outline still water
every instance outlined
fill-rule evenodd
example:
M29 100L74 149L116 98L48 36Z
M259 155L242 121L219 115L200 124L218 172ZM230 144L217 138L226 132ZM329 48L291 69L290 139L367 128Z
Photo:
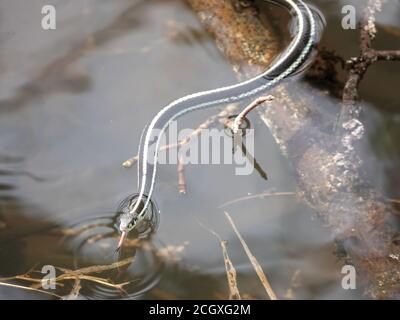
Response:
M117 261L114 251L118 236L114 227L115 212L121 200L136 191L136 168L122 168L122 162L135 154L143 126L167 103L186 94L236 82L234 73L187 4L179 0L59 1L39 1L5 0L0 5L0 203L0 277L8 277L40 269L45 265L74 269L95 265L106 265ZM207 228L211 228L227 242L228 253L238 273L238 287L245 297L265 299L266 294L223 211L228 211L265 272L278 296L282 298L317 299L351 299L363 297L361 290L342 290L341 264L334 252L334 239L312 210L292 195L286 195L240 201L222 208L222 204L235 199L264 192L297 192L297 186L289 163L281 154L266 126L252 114L257 161L268 173L268 182L255 171L250 176L236 176L234 165L190 165L185 168L187 195L179 195L177 167L173 165L160 165L155 197L161 213L158 231L152 239L139 247L133 238L119 255L122 260L134 256L134 260L117 268L91 274L123 285L123 289L96 281L82 280L79 299L120 298L207 298L212 299L227 298L228 292L224 262L219 241ZM396 88L400 66L395 63L381 63L371 67L360 91L365 107L362 115L367 134L361 142L374 172L370 178L387 196L397 197L400 180L394 173L399 169L399 100ZM312 1L326 16L327 28L321 43L345 57L358 55L356 31L343 31L340 25L342 1ZM378 17L379 36L375 44L376 48L397 49L400 6L391 0ZM53 297L43 293L0 286L0 299L47 299ZM42 5L51 3L57 7L57 30L45 31L40 27ZM180 128L195 128L222 109L191 113L180 121ZM51 292L61 296L69 295L74 284L73 279ZM364 1L349 1L361 9ZM23 285L32 284L23 281L11 282Z

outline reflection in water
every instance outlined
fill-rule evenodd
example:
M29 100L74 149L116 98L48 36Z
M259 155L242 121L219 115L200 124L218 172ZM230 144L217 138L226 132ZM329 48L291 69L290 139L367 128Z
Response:
M127 33L141 24L141 10L146 2L142 0L135 0L133 4L124 9L122 13L115 18L114 21L104 28L92 34L87 35L86 39L73 48L67 53L44 67L40 73L36 77L25 84L19 89L15 97L6 100L0 101L0 112L8 112L13 111L27 104L30 100L51 92L64 91L78 93L90 89L90 80L86 75L80 74L72 75L68 73L67 67L90 52L110 41L115 41L115 39Z
M254 168L258 173L263 180L268 180L268 176L266 171L262 167L255 157L249 152L248 152L244 141L240 139L241 143L239 145L235 145L234 134L232 130L232 121L237 118L237 114L229 116L225 121L224 126L225 133L230 137L232 137L232 153L235 153L236 148L240 148L242 153L247 159L248 163L253 164ZM251 128L250 120L244 117L239 127L241 131L242 136L246 135L248 131L245 131Z
M0 221L3 225L0 229L0 261L3 261L0 265L0 277L9 276L13 276L24 273L28 270L40 264L45 264L49 254L57 247L57 242L48 240L53 239L55 235L50 232L54 229L58 227L57 224L47 221L36 220L31 218L30 214L38 214L42 210L35 205L23 203L18 197L6 198L0 195ZM0 286L0 298L2 295L2 289Z

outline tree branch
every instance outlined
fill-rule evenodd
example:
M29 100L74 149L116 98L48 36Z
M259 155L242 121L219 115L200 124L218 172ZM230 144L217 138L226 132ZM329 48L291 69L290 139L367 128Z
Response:
M371 65L377 61L389 61L400 60L400 50L387 51L383 50L379 51L372 48L372 43L376 36L377 32L375 21L375 16L378 11L381 11L384 0L369 0L367 6L364 11L363 17L360 23L360 53L358 57L354 57L347 61L348 78L344 88L342 100L343 100L343 105L340 117L340 124L344 123L350 119L358 115L360 110L357 106L358 94L358 88L370 65Z

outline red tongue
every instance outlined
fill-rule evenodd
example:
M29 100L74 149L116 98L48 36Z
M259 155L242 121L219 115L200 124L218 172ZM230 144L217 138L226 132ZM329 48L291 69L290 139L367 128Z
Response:
M126 231L122 231L118 244L117 249L121 249L120 248L122 245L127 233Z

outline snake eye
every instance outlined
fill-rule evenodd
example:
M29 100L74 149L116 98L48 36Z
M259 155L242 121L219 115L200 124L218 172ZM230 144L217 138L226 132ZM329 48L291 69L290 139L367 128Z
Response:
M127 228L130 230L136 225L137 221L136 217L135 219L134 217L128 225Z

